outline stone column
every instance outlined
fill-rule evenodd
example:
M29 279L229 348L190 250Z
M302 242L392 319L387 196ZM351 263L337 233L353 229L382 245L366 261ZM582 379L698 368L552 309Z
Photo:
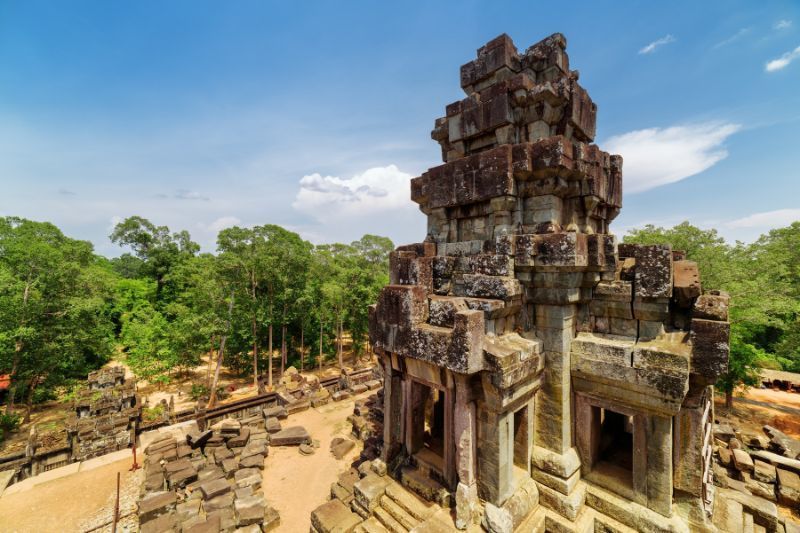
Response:
M478 495L476 478L477 458L477 446L476 408L468 382L468 377L460 374L454 374L455 380L455 395L453 425L453 432L455 443L455 464L458 481L456 489L456 526L460 529L466 529L476 515L478 508Z
M652 415L647 417L645 430L647 445L647 468L646 472L647 486L647 507L667 517L671 516L672 493L673 485L672 450L672 418Z
M532 301L564 302L564 305L534 304L536 320L536 334L543 342L545 361L542 387L536 398L536 424L532 474L538 485L541 503L573 521L585 502L585 486L580 481L580 459L573 445L573 433L570 346L575 334L575 319L578 306L567 302L579 300L582 275L574 272L556 273L535 273L533 290L529 289Z
M401 376L392 369L390 354L385 354L383 358L384 372L384 425L383 430L384 444L381 458L387 465L393 459L402 446L403 440L403 389Z

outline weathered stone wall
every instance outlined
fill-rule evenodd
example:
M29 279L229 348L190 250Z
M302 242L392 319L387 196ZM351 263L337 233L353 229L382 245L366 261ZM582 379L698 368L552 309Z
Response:
M424 242L400 247L390 257L390 280L370 312L370 337L375 351L383 357L385 374L384 439L382 458L406 486L425 492L417 478L428 476L453 492L459 528L475 521L476 498L485 501L484 528L516 527L540 504L546 508L552 529L577 528L586 515L585 501L600 513L610 500L600 488L587 498L587 485L596 484L642 507L631 527L671 524L682 519L704 522L714 496L708 489L711 384L727 369L728 345L727 295L702 291L696 264L668 246L619 245L608 228L622 206L622 157L604 152L594 144L597 108L569 68L565 37L555 34L520 53L505 34L480 47L477 58L461 67L461 85L467 97L447 106L445 116L437 120L431 136L441 145L444 162L411 181L411 198L428 218L428 234ZM632 449L630 481L623 482L600 472L605 411L627 417ZM424 387L433 387L455 401L446 405L444 445L439 466L432 466L430 452L420 448ZM691 517L675 517L672 498L675 490L694 498Z

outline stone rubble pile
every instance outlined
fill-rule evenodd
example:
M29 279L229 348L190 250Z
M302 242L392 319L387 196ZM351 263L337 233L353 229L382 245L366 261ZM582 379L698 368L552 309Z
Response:
M67 437L71 447L72 461L81 461L129 447L135 438L137 424L140 418L142 407L137 393L135 379L126 379L123 367L111 367L89 373L87 386L79 392L73 406L75 413L67 422Z
M725 425L715 425L715 461L713 466L714 482L719 489L717 507L721 512L715 512L714 522L722 531L751 531L755 530L800 532L800 517L794 520L785 516L790 513L779 513L778 506L788 507L795 516L800 515L800 440L791 438L779 430L768 425L763 427L765 435L744 433Z
M384 533L388 531L395 533L405 533L409 531L429 532L433 533L451 531L453 526L447 523L449 511L431 503L425 502L404 489L400 484L387 475L387 466L379 459L372 461L362 461L358 468L352 468L340 475L338 480L331 487L331 499L314 510L311 515L311 533Z
M235 419L224 419L205 432L193 436L189 440L166 434L158 437L145 448L145 480L138 506L138 515L142 533L167 531L200 532L256 532L273 530L281 522L277 512L268 505L261 490L262 472L270 441L269 433L261 427L243 425ZM191 443L205 442L204 451L202 446L192 447Z
M383 443L383 412L384 394L382 386L373 394L364 399L355 402L353 414L348 417L348 421L352 424L352 432L355 437L363 441L364 445L361 457L364 460L372 460L380 456Z

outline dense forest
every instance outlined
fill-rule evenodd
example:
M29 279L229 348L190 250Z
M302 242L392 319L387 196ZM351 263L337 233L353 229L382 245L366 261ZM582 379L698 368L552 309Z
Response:
M367 352L368 305L374 302L381 287L388 282L388 256L394 244L387 238L370 235L350 244L312 245L295 233L275 225L224 228L218 235L216 253L202 253L187 231L174 232L138 216L119 222L109 237L126 251L112 260L95 254L90 243L67 237L53 224L8 217L0 219L0 373L10 379L0 432L22 403L27 417L33 404L54 397L56 391L76 381L114 357L122 357L137 375L155 383L166 383L179 371L196 366L206 353L217 377L221 365L252 378L257 387L272 386L273 366L318 366L324 358L334 358L343 366L343 338L348 338L356 358ZM646 244L668 243L699 264L704 289L722 289L731 295L731 371L717 385L729 393L738 384L756 384L758 366L800 372L800 222L771 231L753 243L727 243L713 230L703 230L685 222L670 229L650 226L630 231L623 241ZM209 388L213 403L216 387Z
M343 339L346 331L356 358L367 350L368 306L388 279L388 255L394 246L388 238L366 235L352 244L312 245L297 234L275 225L224 228L218 235L216 254L202 253L187 231L175 232L140 217L130 217L116 225L109 238L128 251L111 260L95 254L90 243L69 238L52 224L9 217L0 219L0 374L11 378L6 398L5 425L9 425L18 404L25 404L28 418L32 404L54 397L56 391L119 355L137 375L154 383L167 383L175 373L198 364L202 355L209 354L217 378L221 365L252 377L256 386L271 385L274 365L319 365L322 358L337 357L341 367ZM260 383L256 377L264 375L267 383Z

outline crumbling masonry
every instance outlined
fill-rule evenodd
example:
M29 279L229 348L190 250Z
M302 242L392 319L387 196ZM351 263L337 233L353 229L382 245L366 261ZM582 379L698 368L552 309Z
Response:
M487 530L594 531L595 525L624 525L642 531L706 530L714 499L711 473L712 383L727 369L729 328L726 295L702 292L696 265L668 246L619 245L608 226L621 210L623 157L608 154L593 144L597 108L569 66L565 37L556 33L520 54L509 37L503 34L478 50L478 58L461 67L461 85L468 97L447 106L445 117L437 119L431 136L441 144L444 162L411 181L411 198L428 218L428 235L423 243L399 247L391 256L391 279L370 311L370 338L385 370L383 459L392 475L424 497L455 506L458 528L480 521Z

